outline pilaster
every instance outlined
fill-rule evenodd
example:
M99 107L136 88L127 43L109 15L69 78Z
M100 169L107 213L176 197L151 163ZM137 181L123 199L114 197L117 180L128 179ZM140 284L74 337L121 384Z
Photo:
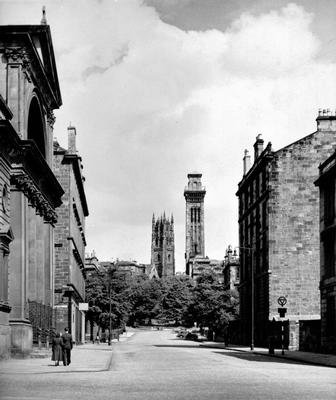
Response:
M11 256L9 260L9 302L12 308L9 321L11 328L11 346L12 356L18 354L22 356L29 354L32 348L32 328L26 314L27 278L26 274L28 263L28 256L27 252L28 242L27 227L26 223L27 217L27 200L24 195L13 187L11 191L11 205L15 212L11 216L11 222L13 233L15 239L10 246L10 252Z

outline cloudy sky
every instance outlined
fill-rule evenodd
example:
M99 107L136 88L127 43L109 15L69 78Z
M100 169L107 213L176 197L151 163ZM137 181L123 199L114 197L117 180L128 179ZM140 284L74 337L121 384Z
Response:
M242 158L245 147L251 151L256 136L261 133L266 143L271 141L275 150L315 131L318 108L336 108L336 2L332 0L299 0L291 2L283 0L86 0L25 0L0 0L0 24L40 24L42 5L46 5L48 23L51 28L63 101L63 106L56 112L55 135L62 146L67 146L66 129L70 121L77 129L77 147L83 159L87 198L90 214L87 220L87 252L95 250L100 260L131 259L146 263L150 262L151 214L175 214L176 270L184 271L185 227L185 203L183 192L188 172L199 171L207 191L205 199L205 253L211 258L223 258L227 244L237 245L238 237L236 189L242 175Z

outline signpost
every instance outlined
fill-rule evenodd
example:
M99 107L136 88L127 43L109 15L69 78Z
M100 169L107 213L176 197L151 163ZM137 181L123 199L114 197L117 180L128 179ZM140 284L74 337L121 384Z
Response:
M280 296L278 299L278 303L281 307L278 308L278 312L281 320L281 345L282 353L280 354L284 355L285 354L284 349L284 321L285 315L287 311L287 308L283 307L286 305L287 301L287 300L284 296Z

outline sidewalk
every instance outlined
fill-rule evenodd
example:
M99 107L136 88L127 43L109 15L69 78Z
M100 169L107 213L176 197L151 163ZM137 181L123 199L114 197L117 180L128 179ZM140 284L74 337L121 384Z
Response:
M217 348L235 351L241 352L258 354L276 358L285 359L293 361L300 362L308 364L325 366L330 367L336 367L336 355L315 353L310 352L296 351L291 351L285 350L285 354L281 355L281 349L276 349L274 355L269 354L268 349L255 347L253 351L248 347L236 345L230 345L225 347L223 343L217 342L203 342L199 345L202 347Z
M106 343L95 344L89 343L75 346L72 351L71 358L71 364L68 366L64 366L62 362L56 368L54 361L51 361L51 349L48 351L44 350L40 352L45 358L36 358L14 359L4 360L0 361L0 375L5 374L36 374L59 373L101 372L109 370L112 361L113 347L119 342L113 339L111 347ZM120 343L130 337L134 333L128 333L120 336Z

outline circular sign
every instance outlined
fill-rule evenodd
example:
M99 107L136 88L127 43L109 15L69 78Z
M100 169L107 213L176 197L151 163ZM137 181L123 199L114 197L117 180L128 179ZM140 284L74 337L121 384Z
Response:
M278 299L278 303L282 308L285 304L286 306L287 300L284 296L280 296Z

